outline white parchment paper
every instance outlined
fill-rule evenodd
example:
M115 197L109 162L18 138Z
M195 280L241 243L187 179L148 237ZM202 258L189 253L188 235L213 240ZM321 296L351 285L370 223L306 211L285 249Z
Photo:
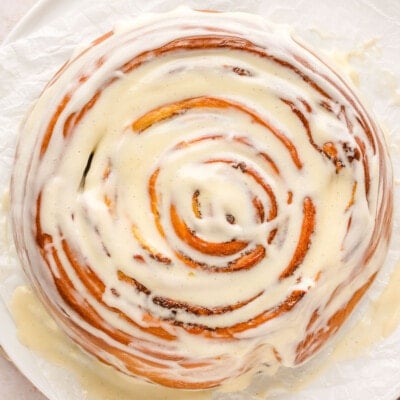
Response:
M361 97L386 131L390 145L395 178L395 201L394 232L389 256L384 268L357 314L370 299L376 297L388 281L391 271L400 257L400 146L400 2L396 0L341 0L329 1L307 0L214 0L181 1L176 0L52 0L41 2L40 13L25 24L13 41L0 47L0 194L8 188L19 124L31 105L53 74L69 57L78 44L89 41L112 29L116 22L133 18L140 13L167 11L183 4L198 9L212 9L251 12L261 14L273 22L290 24L298 36L322 53L330 55L358 86ZM400 395L400 328L395 333L377 345L363 356L337 364L323 373L300 393L276 395L267 399L284 400L345 400L396 400ZM81 400L85 396L73 377L34 354L18 342L15 325L8 309L14 289L26 281L14 254L8 233L2 228L0 235L0 343L22 372L52 400ZM226 397L243 400L252 398L250 394L244 393ZM3 213L0 217L4 223L7 215Z

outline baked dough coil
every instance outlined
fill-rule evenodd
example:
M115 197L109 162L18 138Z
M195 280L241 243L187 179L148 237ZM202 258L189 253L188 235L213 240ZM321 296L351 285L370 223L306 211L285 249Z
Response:
M94 356L128 374L176 388L200 389L216 386L261 364L295 366L307 360L338 330L372 282L384 259L391 230L392 196L391 171L383 135L347 84L334 70L292 38L286 30L245 14L182 11L143 17L131 26L115 29L72 56L45 88L23 125L12 182L12 213L16 246L26 272L56 320L73 340Z

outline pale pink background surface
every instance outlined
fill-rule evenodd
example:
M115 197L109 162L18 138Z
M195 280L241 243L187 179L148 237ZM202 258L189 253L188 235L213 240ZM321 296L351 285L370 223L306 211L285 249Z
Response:
M12 363L5 359L2 353L0 351L0 400L46 400L46 398L34 388L32 384L14 367ZM0 44L19 20L38 0L0 0Z

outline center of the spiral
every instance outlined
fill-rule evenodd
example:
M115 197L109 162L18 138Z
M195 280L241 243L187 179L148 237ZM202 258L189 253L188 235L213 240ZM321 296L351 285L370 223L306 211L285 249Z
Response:
M232 173L227 166L214 164L190 164L183 167L177 172L172 194L173 200L186 222L200 237L219 242L228 241L243 235L248 228L257 223L251 192L244 181L236 174Z
M243 227L247 226L253 218L249 206L251 199L245 185L228 174L225 168L215 165L192 164L183 166L176 174L176 184L173 188L173 201L177 203L178 208L191 228L195 230L198 235L213 241L223 241L230 240L243 232Z

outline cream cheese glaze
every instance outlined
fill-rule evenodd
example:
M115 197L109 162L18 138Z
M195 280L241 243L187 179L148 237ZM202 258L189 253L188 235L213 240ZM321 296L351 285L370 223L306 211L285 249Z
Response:
M372 282L385 257L390 234L392 206L392 176L383 135L346 82L316 56L293 39L286 28L272 25L257 17L239 13L214 13L179 10L166 14L144 16L132 26L110 32L73 56L48 84L25 121L18 147L11 191L14 234L18 252L27 273L46 306L68 335L90 353L125 373L143 377L166 386L197 389L215 386L260 364L294 366L305 362L337 331Z
M398 263L387 281L387 285L379 297L369 304L363 317L330 347L330 357L317 357L302 367L293 369L283 368L265 383L256 382L253 371L239 379L212 390L190 392L153 385L124 375L101 363L84 353L58 328L30 287L22 286L18 287L13 294L11 309L17 327L18 337L22 343L49 361L63 367L75 375L89 399L111 399L130 400L153 399L171 400L184 399L208 400L218 398L217 392L233 392L245 387L253 398L265 399L277 389L293 392L300 391L317 377L336 364L357 356L369 350L380 341L393 333L400 323L400 294L398 287L400 280L400 263ZM268 375L269 369L263 368Z

